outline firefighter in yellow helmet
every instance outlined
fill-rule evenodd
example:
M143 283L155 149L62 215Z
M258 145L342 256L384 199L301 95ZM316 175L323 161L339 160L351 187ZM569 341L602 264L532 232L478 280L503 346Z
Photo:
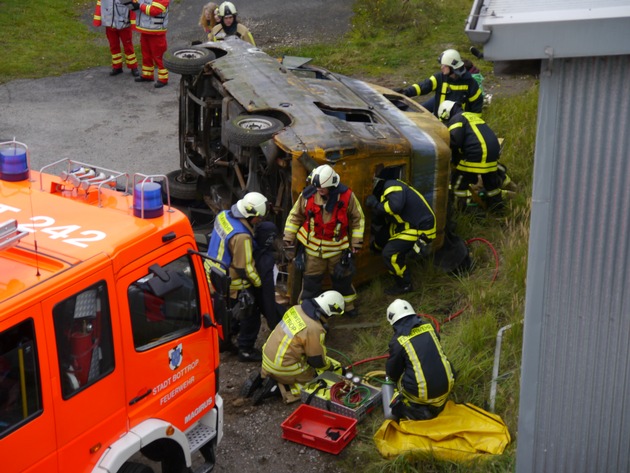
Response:
M389 344L389 357L386 363L386 374L396 385L394 396L390 404L395 419L425 420L434 418L442 411L455 382L455 376L450 363L443 351L438 335L431 324L418 316L409 302L401 299L397 299L388 306L386 316L394 331L394 334Z
M255 42L251 33L247 27L238 21L237 16L237 10L235 6L232 2L227 1L220 4L217 13L219 19L219 23L213 27L211 31L208 35L208 40L213 41L224 40L232 36L236 37L255 46Z

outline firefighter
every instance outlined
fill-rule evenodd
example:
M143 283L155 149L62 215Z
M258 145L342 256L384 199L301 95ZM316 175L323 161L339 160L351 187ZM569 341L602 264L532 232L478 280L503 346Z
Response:
M93 25L97 27L105 25L105 31L109 44L112 60L112 69L109 74L111 77L123 73L123 60L122 51L124 50L125 58L125 62L133 77L139 77L138 65L132 39L132 31L130 17L130 11L122 0L97 0L95 11L93 17Z
M481 115L483 105L483 95L478 83L467 70L458 51L451 49L447 49L438 57L441 67L441 72L435 74L420 83L415 83L408 87L393 90L409 97L417 96L435 92L435 97L421 104L436 116L438 108L443 101L448 100L459 102L464 110Z
M230 282L230 294L232 313L232 320L235 324L235 330L224 333L224 338L228 340L237 331L238 360L244 362L258 362L262 360L261 353L254 347L261 324L261 318L255 310L255 299L252 288L261 286L261 280L254 263L253 256L253 240L254 228L267 213L268 205L267 198L258 192L249 192L228 210L223 211L216 216L208 247L208 256L221 261L229 270ZM223 266L208 260L205 265L214 266L223 271Z
M410 303L401 299L397 299L387 307L386 317L395 332L389 344L389 356L386 363L386 375L397 385L390 405L395 419L424 420L434 418L442 411L455 382L455 377L452 367L441 346L439 336L430 323L417 316Z
M163 55L167 49L167 32L170 0L132 0L131 7L135 14L135 28L140 34L140 40L142 56L142 74L134 80L138 82L154 82L154 70L157 68L157 80L154 85L155 88L161 88L168 85L168 72L163 63Z
M292 248L295 244L296 238L300 245L295 260L298 265L303 255L306 259L300 300L313 298L321 294L323 279L326 273L330 274L332 288L343 295L347 314L352 317L358 314L353 304L358 296L351 282L356 268L351 258L362 248L364 229L364 215L359 202L352 190L340 182L339 176L330 165L326 164L314 169L309 177L309 184L302 192L292 208L286 221L283 238L285 247Z
M263 347L263 356L261 373L248 387L248 392L243 393L249 397L262 383L262 388L254 397L254 406L274 392L278 383L285 385L290 389L291 385L306 383L325 371L333 371L341 375L344 369L339 362L327 356L325 341L328 319L333 316L341 316L344 312L344 298L338 291L329 290L312 299L305 299L300 305L296 305L287 310L282 319L271 333Z
M255 42L251 33L247 27L241 23L238 22L236 8L233 3L226 1L219 6L217 14L219 19L219 24L215 25L214 27L208 35L208 41L214 41L223 40L230 36L235 36L255 46Z
M440 106L438 110L438 116L448 127L450 134L450 144L452 155L451 162L453 170L451 174L451 187L457 206L460 210L465 210L471 205L476 205L476 201L480 200L484 208L501 211L504 207L503 195L508 196L513 185L505 167L498 163L501 149L499 141L496 135L479 115L468 112L464 112L457 102L445 101ZM479 175L483 183L482 188L478 185Z
M412 284L410 272L406 264L408 255L413 251L422 255L426 254L427 246L436 237L436 221L434 212L421 193L408 184L400 180L381 180L375 188L375 193L367 197L366 206L372 209L373 221L373 240L371 244L372 249L381 252L386 267L395 280L395 284L384 291L387 295L398 295L412 291Z
M276 301L275 286L275 277L274 273L276 266L276 262L278 251L279 230L273 222L265 221L256 226L254 237L254 251L253 255L257 271L261 279L261 287L254 287L254 294L258 309L266 319L269 329L273 330L287 308Z

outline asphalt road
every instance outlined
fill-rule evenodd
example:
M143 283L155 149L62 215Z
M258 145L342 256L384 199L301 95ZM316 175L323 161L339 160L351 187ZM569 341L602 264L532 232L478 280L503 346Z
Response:
M127 173L164 174L177 168L179 163L177 130L179 75L171 73L168 87L156 90L151 83L136 83L126 69L124 74L113 77L109 76L110 67L100 67L65 75L34 80L19 80L0 85L0 140L14 139L27 145L33 170L60 159L68 158ZM275 44L292 45L340 37L349 29L352 12L352 0L296 0L289 2L278 0L238 0L233 2L239 11L239 19L250 28L259 47L263 49ZM171 1L168 38L169 47L185 45L203 38L203 31L197 24L205 0ZM91 29L92 10L84 12L83 22ZM100 29L103 41L106 45L104 30ZM135 34L134 43L139 44L139 37Z

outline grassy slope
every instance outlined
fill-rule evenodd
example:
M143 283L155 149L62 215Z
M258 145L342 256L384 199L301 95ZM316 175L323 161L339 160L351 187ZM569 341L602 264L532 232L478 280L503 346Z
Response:
M518 95L506 96L497 93L491 105L484 113L486 121L506 140L502 160L519 186L519 195L503 218L476 219L459 215L457 233L465 239L477 239L469 244L476 266L473 273L460 279L441 274L430 267L414 266L417 291L408 297L419 312L431 315L442 324L451 314L462 314L442 326L442 340L447 354L457 368L458 378L453 395L454 400L487 408L497 330L508 324L514 324L504 335L495 411L506 421L514 440L517 426L520 358L525 290L525 281L537 98L537 89L534 85ZM314 57L316 63L336 71L390 86L421 80L438 70L436 58L443 49L453 47L466 52L470 43L463 32L465 19L472 5L472 0L356 0L353 31L337 45L316 45L295 49L269 52ZM0 83L21 78L34 78L60 74L108 64L109 54L103 34L92 33L78 19L93 7L92 0L40 0L36 3L19 0L0 0L0 46L5 52L0 68ZM382 419L374 413L361 425L359 437L350 446L343 465L349 471L356 469L356 459L360 458L362 469L369 472L397 472L512 471L514 466L515 441L502 456L472 466L403 457L390 461L382 459L373 447L372 436ZM375 330L359 331L353 349L345 354L356 361L385 353L391 332L383 317L385 306L382 290L387 281L378 278L360 292L362 314L381 325ZM475 61L486 77L486 89L496 82L491 72L492 65L483 61ZM382 362L363 365L362 371L382 369ZM493 281L496 266L492 249L497 251L499 261L497 278Z

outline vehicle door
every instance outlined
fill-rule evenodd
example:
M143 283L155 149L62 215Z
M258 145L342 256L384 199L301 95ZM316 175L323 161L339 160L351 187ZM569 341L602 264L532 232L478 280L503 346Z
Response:
M51 346L49 361L51 365L53 399L56 416L56 433L59 455L59 471L66 473L91 471L106 447L119 437L126 427L122 366L120 336L116 328L119 324L119 317L115 310L117 306L112 298L115 294L111 269L104 269L87 271L76 278L78 282L59 289L57 293L43 302L42 309Z
M0 468L3 473L39 472L46 473L58 471L55 434L55 420L50 385L50 372L44 328L39 304L35 304L14 316L4 317L0 324Z
M210 308L205 277L196 278L201 264L186 253L187 247L178 247L166 252L155 252L140 260L123 276L118 277L118 290L121 301L121 311L126 319L123 323L123 342L127 372L126 383L126 398L130 423L132 427L149 418L158 418L168 421L183 430L199 416L206 413L214 404L214 396L216 392L215 371L218 365L217 331L212 323L202 324L203 316L210 323L208 312ZM199 297L202 289L203 298Z

